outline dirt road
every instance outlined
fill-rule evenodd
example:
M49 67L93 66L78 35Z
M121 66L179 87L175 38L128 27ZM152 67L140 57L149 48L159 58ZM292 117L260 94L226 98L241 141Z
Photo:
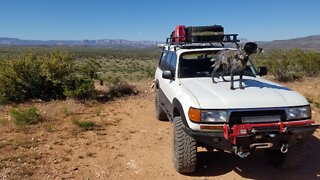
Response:
M187 179L191 178L210 179L287 179L311 179L320 178L320 140L314 136L308 140L307 147L308 152L306 164L300 170L282 170L272 167L265 158L263 152L258 152L245 159L242 159L231 154L218 152L208 153L199 148L201 152L199 155L199 165L195 174L190 176L181 175L174 170L171 159L172 146L171 145L171 122L158 122L154 117L153 108L153 95L148 95L144 97L126 99L106 106L106 110L115 112L122 119L117 126L108 128L106 143L106 149L99 152L94 160L90 162L90 166L86 167L82 167L84 176L90 175L89 170L96 170L96 174L113 179Z
M307 161L302 169L293 171L291 170L285 171L274 168L266 161L263 153L259 152L246 159L241 159L231 154L218 152L212 153L203 152L199 154L199 164L197 172L191 176L187 176L181 175L175 172L171 161L171 123L157 121L154 117L153 108L153 95L146 95L145 97L131 98L114 103L106 106L106 111L112 111L119 115L122 119L117 126L110 127L108 132L107 145L106 151L102 151L100 157L110 156L106 158L95 158L97 170L104 171L106 177L112 178L135 179L176 179L193 178L212 179L216 178L223 179L237 179L241 178L260 179L291 179L299 178L312 179L320 176L320 165L317 163L320 162L320 142L318 138L314 137L308 140L308 152Z
M240 158L232 154L219 152L209 153L199 147L198 167L196 173L188 176L177 173L172 164L171 123L158 121L154 116L154 97L152 93L147 93L139 96L125 98L116 101L98 105L82 104L73 101L59 102L59 106L54 102L44 105L37 105L48 118L59 119L53 122L45 122L39 125L26 128L19 128L9 126L1 127L0 146L0 179L14 178L43 179L313 179L320 178L320 137L318 132L307 141L307 160L301 169L291 170L283 170L272 167L265 158L263 152L257 152L245 159ZM76 128L70 121L72 115L86 119L91 119L97 123L97 127L89 131L83 131ZM55 110L63 106L72 107L69 114L63 113L55 117Z

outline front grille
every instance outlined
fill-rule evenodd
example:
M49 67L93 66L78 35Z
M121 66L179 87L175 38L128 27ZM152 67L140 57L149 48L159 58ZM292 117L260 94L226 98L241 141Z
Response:
M274 122L278 122L279 120L284 121L286 121L286 114L285 110L247 110L249 111L243 110L245 111L234 111L230 113L229 119L229 123L230 125L246 123L259 123ZM260 118L260 122L259 120Z

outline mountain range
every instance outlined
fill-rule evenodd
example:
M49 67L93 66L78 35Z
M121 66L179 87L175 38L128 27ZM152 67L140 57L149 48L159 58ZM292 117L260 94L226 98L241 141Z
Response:
M88 40L50 40L46 41L40 40L26 40L15 38L5 38L7 37L1 38L0 36L0 45L11 46L78 46L99 47L120 48L143 48L156 47L156 44L161 42L151 41L133 41L121 39L110 39Z
M320 51L320 35L315 35L311 36L297 38L284 40L282 40L267 41L261 42L257 42L259 45L260 46L266 49L283 49L283 50L295 48L306 50Z
M0 46L60 46L71 46L71 47L75 46L96 47L121 48L149 48L156 47L156 43L157 44L162 42L156 41L133 41L121 39L110 39L88 40L50 40L46 41L40 40L26 40L15 38L5 38L7 37L1 38L0 36ZM320 51L320 35L315 35L311 36L297 38L284 40L264 41L257 41L258 44L265 49L288 49L297 48L301 49L308 50ZM241 42L245 42L248 41L244 38L241 38Z

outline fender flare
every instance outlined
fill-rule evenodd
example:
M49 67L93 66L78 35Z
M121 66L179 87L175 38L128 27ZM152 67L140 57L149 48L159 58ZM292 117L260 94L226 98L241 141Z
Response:
M187 124L186 116L185 116L183 108L179 100L175 98L173 100L172 106L173 105L172 113L173 117L178 116L177 114L178 112L181 117L183 123L185 127L189 127L188 122Z
M157 78L154 83L154 87L155 89L159 89L160 88L159 81Z

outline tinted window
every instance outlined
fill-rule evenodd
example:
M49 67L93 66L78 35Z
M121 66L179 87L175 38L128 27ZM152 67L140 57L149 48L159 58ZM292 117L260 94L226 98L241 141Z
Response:
M212 59L215 55L217 51L201 51L197 52L191 52L183 53L180 57L180 61L179 76L180 78L201 77L208 77L211 75L213 62Z
M174 54L170 51L169 51L166 56L164 60L163 61L161 68L163 70L169 70L169 66L172 54Z
M163 69L165 62L165 58L167 57L168 51L164 51L162 54L161 59L160 57L159 65L160 69Z
M172 53L171 59L170 62L169 70L174 74L175 74L176 65L177 61L177 57L176 53Z

